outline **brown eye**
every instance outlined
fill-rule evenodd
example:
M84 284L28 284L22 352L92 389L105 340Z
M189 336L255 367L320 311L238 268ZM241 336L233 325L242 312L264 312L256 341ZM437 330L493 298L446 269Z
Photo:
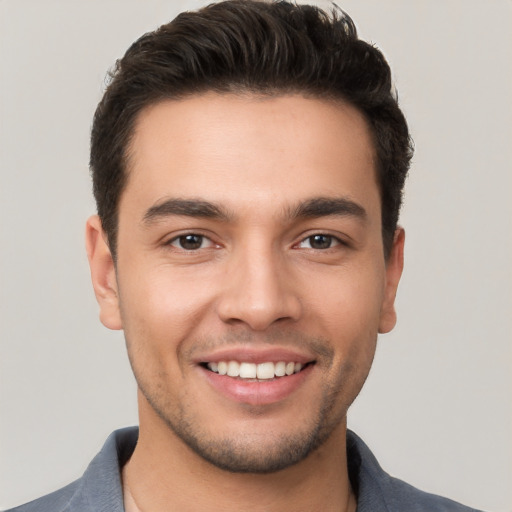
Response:
M336 245L340 243L338 239L332 236L324 234L316 234L308 237L301 242L300 245L301 248L308 248L318 250L323 250L331 248Z
M170 245L177 248L189 251L197 250L203 247L205 242L206 238L201 235L193 234L186 234L188 235L183 235L176 238L171 241Z

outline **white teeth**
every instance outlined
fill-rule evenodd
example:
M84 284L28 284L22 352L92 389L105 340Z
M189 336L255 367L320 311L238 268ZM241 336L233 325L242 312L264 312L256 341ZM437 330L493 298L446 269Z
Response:
M229 361L227 365L227 375L231 377L238 377L240 374L240 364L236 361Z
M266 362L268 363L262 363L257 365L257 375L258 379L273 379L275 374L275 367L274 363L270 362Z
M257 368L255 364L244 362L240 364L240 368L239 375L242 378L252 378L252 379L256 378L257 374Z
M285 375L286 373L286 363L284 362L279 362L275 364L275 374L277 377L281 377Z
M282 361L277 363L267 362L257 364L246 362L238 362L233 360L231 361L221 361L217 363L213 362L207 363L207 367L212 371L221 375L226 375L230 377L239 377L245 379L250 379L269 380L278 377L288 376L301 371L303 367L302 363L289 362L287 363Z
M219 375L226 375L227 373L227 363L223 361L218 363L218 371Z

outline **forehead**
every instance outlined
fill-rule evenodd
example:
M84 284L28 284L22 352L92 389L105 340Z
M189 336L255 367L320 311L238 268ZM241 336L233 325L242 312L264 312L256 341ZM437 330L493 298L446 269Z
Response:
M313 196L344 195L360 201L379 202L372 137L366 121L360 112L346 103L308 98L296 95L271 97L209 93L180 100L164 101L146 108L138 117L128 155L128 183L121 199L120 214L124 203L136 207L144 208L166 197L199 197L236 207L237 200L247 206L247 201L274 200L276 205L286 202L293 202Z

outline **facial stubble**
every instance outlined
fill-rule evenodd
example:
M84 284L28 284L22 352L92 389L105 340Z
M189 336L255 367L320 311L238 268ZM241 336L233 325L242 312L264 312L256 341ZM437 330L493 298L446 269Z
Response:
M255 433L230 431L214 436L194 416L187 405L193 403L193 399L187 396L187 391L183 390L177 403L172 402L162 386L151 384L145 381L132 364L139 388L148 403L175 436L179 439L194 453L217 468L234 473L266 474L276 472L301 462L323 445L344 421L348 407L358 393L366 378L367 372L361 382L356 382L358 373L350 363L346 362L339 368L331 384L324 384L318 404L300 430L296 430L297 424L292 424L289 433L277 433L269 431ZM315 362L328 372L332 361L331 350L324 350L320 359ZM245 408L246 413L252 416L251 421L257 422L265 416L265 408L259 407ZM305 407L313 408L315 404L309 403ZM165 379L165 375L159 374L159 379ZM343 400L343 396L350 396L349 400Z

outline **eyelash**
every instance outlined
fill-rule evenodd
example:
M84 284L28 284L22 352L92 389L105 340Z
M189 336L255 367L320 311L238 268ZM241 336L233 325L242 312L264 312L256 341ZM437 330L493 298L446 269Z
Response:
M191 232L193 233L185 233L173 238L165 244L187 252L195 252L201 249L209 248L216 245L211 239L204 235ZM301 248L302 244L309 242L310 247L303 247L312 250L325 251L341 245L347 246L348 244L336 236L321 232L309 235L305 238L301 239L299 243L293 246L296 247ZM311 246L311 241L316 237L324 237L330 246L322 248L316 248ZM199 239L199 246L194 248L186 248L182 246L186 241L187 238L194 238ZM204 241L209 241L209 247L201 247Z
M204 235L197 233L184 233L168 241L168 242L165 244L187 252L194 252L200 249L204 249L204 247L201 247L204 241L209 241L212 247L215 245L211 239ZM191 238L194 237L200 239L200 246L194 249L188 249L182 246L180 247L176 244L182 244L187 238Z
M325 251L341 245L348 245L344 241L337 237L326 233L314 233L301 240L298 245L300 247L305 242L309 241L310 245L309 249L323 251ZM319 248L311 247L311 241L316 237L322 237L329 242L329 247Z

